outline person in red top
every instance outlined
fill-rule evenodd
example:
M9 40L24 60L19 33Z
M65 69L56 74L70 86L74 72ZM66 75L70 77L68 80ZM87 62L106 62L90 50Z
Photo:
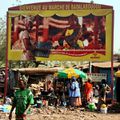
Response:
M88 80L85 84L84 92L85 96L85 99L87 103L91 102L93 97L93 85L91 83L91 79L89 77Z

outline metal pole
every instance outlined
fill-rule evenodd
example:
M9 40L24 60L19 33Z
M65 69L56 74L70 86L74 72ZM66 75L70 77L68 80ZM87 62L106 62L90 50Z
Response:
M93 62L89 61L89 73L92 73L92 67L91 63Z
M113 59L114 59L113 56L114 58L113 53L114 46L113 48L114 44L114 41L113 43L114 39L113 40L114 36L113 34L114 28L114 11L112 11L112 16L113 14L112 19L112 43L111 48L112 46L111 51L111 88L112 92L111 90L112 96L112 102L114 102L114 70Z

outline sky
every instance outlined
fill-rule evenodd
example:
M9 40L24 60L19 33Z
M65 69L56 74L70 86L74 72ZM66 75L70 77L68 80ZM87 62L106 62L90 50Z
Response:
M119 30L120 28L120 23L119 25L120 17L120 9L119 4L120 6L120 0L93 0L95 2L93 3L100 4L101 4L113 6L114 14L114 44L113 49L114 47L114 52L117 53L119 52L120 54L120 34L119 36L120 32ZM92 0L3 0L2 1L0 4L0 18L1 16L4 20L6 17L6 13L9 7L21 5L26 4L37 2L50 2L55 1L53 2L58 1L63 1L78 2L84 2L88 3Z

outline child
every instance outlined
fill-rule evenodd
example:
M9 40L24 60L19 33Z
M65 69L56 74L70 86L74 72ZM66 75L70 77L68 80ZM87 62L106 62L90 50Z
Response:
M18 84L20 89L16 91L14 97L12 106L9 116L9 120L13 119L12 118L12 113L15 107L16 107L16 113L15 111L16 115L16 120L25 120L26 118L27 113L29 109L31 106L31 104L34 104L33 96L32 92L28 89L26 88L27 84L24 78L23 77L19 79Z

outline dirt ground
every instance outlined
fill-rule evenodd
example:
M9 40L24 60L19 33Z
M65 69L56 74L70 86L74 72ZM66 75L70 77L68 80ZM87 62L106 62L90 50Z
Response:
M44 114L35 114L34 116L30 116L30 120L120 120L120 114L107 114L105 115L96 113L84 112L71 112L73 113L68 114L70 113L64 114L65 113L59 114L54 114L50 115Z
M74 109L70 109L72 110L65 108L59 108L50 107L46 108L36 108L31 111L33 112L26 117L30 119L28 120L120 120L120 113L109 113L105 114L98 112L94 112L96 111L91 112L87 110L80 108ZM8 120L8 113L0 113L0 120ZM13 119L11 120L15 120L14 116L15 116L13 112Z
M95 112L92 112L84 110L80 110L80 108L73 110L69 110L65 108L61 108L59 109L55 109L57 110L53 109L52 111L48 109L43 112L43 110L37 110L39 111L35 113L37 114L31 115L29 116L30 120L120 120L120 114L109 114L111 113L104 114L93 111Z

